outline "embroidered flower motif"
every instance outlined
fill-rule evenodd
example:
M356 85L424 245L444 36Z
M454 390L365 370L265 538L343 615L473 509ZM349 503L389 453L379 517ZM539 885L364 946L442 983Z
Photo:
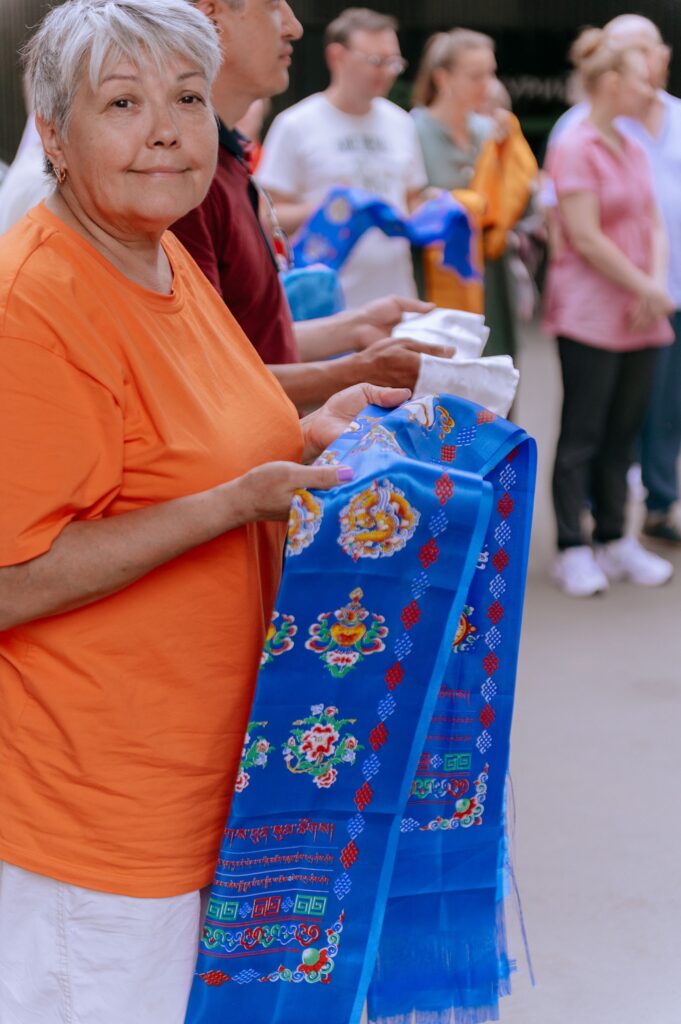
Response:
M324 705L314 705L311 709L312 715L293 723L291 736L282 746L283 759L289 771L295 774L308 774L319 789L329 789L338 779L337 766L341 764L354 764L356 753L363 748L354 735L344 733L345 727L354 723L355 719L343 719L338 717L338 708L331 706L324 709Z
M435 395L411 400L402 406L402 411L407 413L407 417L409 421L420 425L424 434L428 433L439 425L438 437L440 441L444 441L447 436L455 426L455 422L444 407L436 404L440 396Z
M314 781L315 785L319 788L328 788L334 784L337 778L337 771L334 767L330 767L324 774L315 778Z
M271 746L265 737L261 735L253 739L251 735L253 731L267 726L268 722L250 722L246 734L240 763L235 786L235 792L241 792L247 788L251 779L248 769L255 767L266 767L268 760L268 755Z
M359 652L353 651L332 650L326 655L325 660L328 666L335 666L341 669L349 669L353 667L360 658Z
M287 557L298 555L312 544L320 528L323 517L323 505L320 499L312 495L309 491L301 490L295 492L291 505L286 550Z
M307 649L321 655L321 659L334 678L342 678L366 657L385 649L383 638L388 635L388 629L384 624L384 617L375 613L371 615L372 622L368 626L366 622L370 613L360 604L364 593L359 587L350 593L350 602L333 613L326 612L319 615L309 629L310 638L305 645ZM330 624L332 613L336 621Z
M339 738L339 734L333 726L317 724L303 734L300 744L300 748L305 754L305 759L311 762L320 757L331 757L335 751L335 745Z
M355 494L340 514L341 533L338 541L344 552L352 557L354 561L364 557L375 558L391 556L403 549L413 536L420 519L420 513L409 504L403 492L386 478L380 482L376 479L369 488Z
M293 616L284 614L280 616L276 610L267 633L265 643L260 662L261 667L271 663L275 658L294 648L293 637L297 634L298 630ZM278 626L275 625L281 616L282 623Z

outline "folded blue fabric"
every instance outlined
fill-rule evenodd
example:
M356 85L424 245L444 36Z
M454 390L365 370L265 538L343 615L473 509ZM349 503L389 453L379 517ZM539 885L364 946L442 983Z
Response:
M358 241L369 229L378 228L388 236L408 239L413 246L421 247L439 242L444 244L443 265L455 271L465 280L477 280L480 276L473 266L471 249L473 234L468 212L447 192L421 205L414 214L408 217L386 202L369 192L359 189L336 187L329 192L323 204L293 238L293 255L296 268L316 263L322 263L336 270L340 270Z
M443 395L414 400L391 412L370 406L320 460L353 466L354 481L327 493L299 492L292 507L284 575L266 645L232 805L223 838L187 1016L188 1024L212 1024L243 1019L255 1024L358 1024L367 996L370 1021L439 1024L497 1019L499 996L508 991L511 966L506 951L499 870L504 856L504 792L535 474L535 446L523 430L466 401Z
M345 309L345 301L338 273L330 267L317 263L309 266L292 269L280 275L293 320L297 322L332 316Z

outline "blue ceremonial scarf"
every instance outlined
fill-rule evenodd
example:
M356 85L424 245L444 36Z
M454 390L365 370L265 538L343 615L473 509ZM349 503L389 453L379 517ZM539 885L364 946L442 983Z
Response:
M354 467L354 481L330 492L300 492L293 501L283 579L266 645L229 818L225 829L203 931L186 1024L220 1024L246 1019L252 1024L358 1024L367 996L370 1020L400 1024L473 1024L498 1017L498 998L509 990L509 969L501 910L504 845L504 793L535 474L535 444L522 429L465 400L443 395L414 400L391 412L370 406L320 459Z
M466 281L480 278L471 261L472 229L467 211L447 192L425 203L410 217L406 217L392 206L370 193L360 189L337 187L329 192L323 204L300 230L292 242L295 267L302 267L317 263L322 263L336 270L340 270L358 241L370 228L378 228L388 236L408 239L412 245L420 247L438 242L444 243L443 265L455 271Z
M293 320L297 322L332 316L345 309L345 301L339 277L336 271L322 264L311 264L310 266L297 268L281 273L280 279L286 295Z

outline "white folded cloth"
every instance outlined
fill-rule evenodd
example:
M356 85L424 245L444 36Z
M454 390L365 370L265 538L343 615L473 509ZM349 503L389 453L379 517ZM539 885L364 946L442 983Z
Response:
M489 330L482 315L459 310L436 309L424 315L406 314L401 322L392 332L393 337L409 338L427 344L454 344L456 353L449 359L422 354L420 372L414 392L415 399L429 394L446 393L456 395L477 403L497 414L506 417L513 403L519 382L519 374L510 356L480 357L489 336Z
M498 356L475 359L441 358L422 354L421 366L413 397L442 393L455 395L472 401L505 418L513 404L519 381L519 372L514 366L510 356Z
M404 314L403 319L393 330L392 337L409 338L427 344L453 343L456 347L458 356L476 358L481 355L490 333L482 315L459 310L439 308L425 314Z

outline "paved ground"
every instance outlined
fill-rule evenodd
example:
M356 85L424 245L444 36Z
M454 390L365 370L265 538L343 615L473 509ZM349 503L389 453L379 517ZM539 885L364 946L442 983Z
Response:
M560 397L559 373L552 343L532 332L521 357L522 386L516 417L539 442L539 481L513 737L511 766L517 807L516 867L537 981L532 990L522 959L513 997L502 1002L502 1024L677 1024L681 1021L681 801L677 781L681 757L681 552L673 554L678 576L666 587L648 591L621 583L600 597L580 601L562 596L546 579L553 553L553 525L548 488Z

